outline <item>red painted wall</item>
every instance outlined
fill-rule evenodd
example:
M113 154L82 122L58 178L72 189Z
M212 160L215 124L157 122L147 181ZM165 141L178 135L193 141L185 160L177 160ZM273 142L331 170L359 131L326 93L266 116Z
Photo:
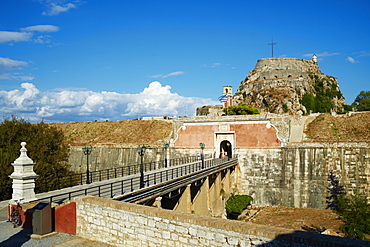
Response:
M54 213L55 230L56 232L65 233L76 235L76 204L75 202L71 202L71 203L64 205L55 208Z
M206 144L206 147L214 147L215 135L217 133L235 133L236 147L281 147L281 142L278 138L276 129L272 126L269 128L266 127L266 122L262 123L235 124L229 123L230 131L220 131L220 125L224 125L228 123L217 124L213 125L187 125L185 129L181 127L178 131L178 137L175 142L175 147L192 147L196 148L199 147L199 143L202 142Z
M236 146L239 147L281 147L281 142L277 136L276 129L273 127L267 128L265 124L235 124L230 126L230 130L235 131L236 141Z
M214 132L219 130L218 125L198 125L194 126L186 126L186 129L180 128L178 132L178 137L175 143L175 147L194 147L199 148L199 143L205 143L206 148L207 147L212 147L214 144Z

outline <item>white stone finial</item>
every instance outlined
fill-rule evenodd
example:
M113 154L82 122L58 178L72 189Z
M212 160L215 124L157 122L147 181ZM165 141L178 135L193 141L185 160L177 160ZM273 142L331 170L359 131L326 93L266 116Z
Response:
M13 181L12 186L13 190L12 199L13 201L23 199L25 203L31 201L36 200L34 189L35 187L35 179L37 175L33 170L34 164L32 160L27 156L26 141L21 143L22 148L20 149L21 155L11 164L14 168L13 173L9 176Z
M28 164L33 163L32 159L30 159L27 155L27 149L25 148L26 144L26 142L22 142L21 144L22 148L20 150L21 154L20 155L14 162L16 164Z

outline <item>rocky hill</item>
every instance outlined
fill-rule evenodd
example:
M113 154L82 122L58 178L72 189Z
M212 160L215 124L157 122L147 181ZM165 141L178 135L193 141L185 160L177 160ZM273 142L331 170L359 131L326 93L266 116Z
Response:
M234 105L245 103L259 109L273 113L307 114L311 109L317 112L328 112L331 110L337 112L343 111L344 98L340 92L339 86L335 77L329 76L322 73L317 63L316 59L308 60L293 58L267 58L258 60L255 67L242 82L233 98ZM315 107L310 105L315 103L315 99L318 103ZM302 99L307 104L301 103Z

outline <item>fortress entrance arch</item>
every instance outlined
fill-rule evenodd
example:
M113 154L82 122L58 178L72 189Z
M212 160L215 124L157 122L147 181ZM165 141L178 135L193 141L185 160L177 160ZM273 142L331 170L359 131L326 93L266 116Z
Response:
M225 140L220 143L220 151L221 149L220 154L223 154L221 155L226 156L230 158L232 157L232 149L233 149L232 145L229 141Z
M215 142L214 146L218 155L221 153L223 154L221 155L226 155L229 157L231 157L233 153L236 153L233 151L235 148L235 134L234 132L218 133L216 131L215 136Z

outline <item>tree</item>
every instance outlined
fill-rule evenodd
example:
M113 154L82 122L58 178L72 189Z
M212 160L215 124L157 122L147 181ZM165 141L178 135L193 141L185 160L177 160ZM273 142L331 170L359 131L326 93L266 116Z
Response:
M330 209L334 210L338 210L337 203L337 201L340 195L344 193L344 187L339 184L339 180L337 176L336 177L332 171L330 171L329 176L329 186L328 188L329 196L325 198L327 198L327 201L326 201L328 204L327 208Z
M344 223L340 228L345 235L345 237L360 239L364 240L368 240L367 236L369 236L370 232L370 217L369 219L370 211L370 205L366 197L355 193L354 195L347 195L341 194L337 200L337 208L336 212Z
M302 96L302 100L299 102L304 106L305 106L307 113L311 112L309 111L314 111L315 109L315 98L312 94L308 93L307 93Z
M370 91L361 91L359 95L357 96L355 100L351 105L359 111L370 111Z
M234 106L230 106L223 109L223 112L227 114L228 115L248 115L259 114L259 110L243 103L243 104L238 105Z
M31 124L22 119L21 120L12 115L11 119L4 119L0 126L0 180L2 185L7 184L11 182L9 177L13 170L11 164L20 154L21 142L27 142L28 156L36 163L35 167L35 171L38 176L36 179L36 192L42 192L47 189L56 189L56 180L61 176L72 174L67 163L68 157L68 148L64 141L64 135L61 131L42 122L37 124ZM9 192L2 186L0 188L0 200L9 199ZM48 181L42 183L40 181Z

